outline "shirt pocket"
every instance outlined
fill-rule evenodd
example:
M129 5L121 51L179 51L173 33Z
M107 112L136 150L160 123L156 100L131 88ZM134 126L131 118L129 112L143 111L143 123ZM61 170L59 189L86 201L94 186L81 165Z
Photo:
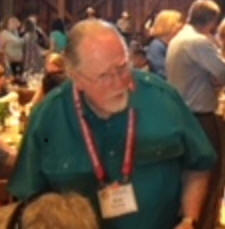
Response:
M150 140L138 146L142 145L145 146L138 149L137 150L136 159L137 165L142 165L151 163L162 162L168 160L177 159L182 157L184 153L183 145L182 145L180 140L178 139L180 138L175 138L171 139L170 138L166 139Z
M96 180L94 175L92 166L84 151L80 153L77 151L75 152L61 152L61 155L55 152L55 154L50 152L46 152L45 156L42 161L42 171L44 175L48 181L50 186L54 190L72 191L71 190L82 192L84 193L89 190L92 186L96 184Z

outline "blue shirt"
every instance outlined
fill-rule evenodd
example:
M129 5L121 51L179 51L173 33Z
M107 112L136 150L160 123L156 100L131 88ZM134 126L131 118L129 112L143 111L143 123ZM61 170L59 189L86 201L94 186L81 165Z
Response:
M146 55L150 65L152 72L156 73L159 76L164 79L166 79L165 61L167 49L167 45L162 41L161 40L156 38L152 41L151 42L147 48L147 50Z
M200 33L190 25L186 25L171 41L168 48L166 64L167 68L168 81L177 88L187 104L193 112L202 112L206 113L215 111L217 104L217 98L216 87L218 84L225 85L225 61L219 52L217 48L209 38L203 34Z

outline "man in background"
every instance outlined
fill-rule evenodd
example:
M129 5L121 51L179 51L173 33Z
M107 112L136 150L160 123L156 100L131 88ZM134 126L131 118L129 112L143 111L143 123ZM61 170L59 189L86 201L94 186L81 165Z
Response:
M177 88L183 98L201 125L218 154L221 158L221 147L220 136L218 128L217 118L215 113L217 106L217 93L218 85L221 86L225 85L225 61L221 55L214 41L213 35L217 27L221 11L219 7L214 1L208 0L197 0L191 5L188 15L188 21L181 31L173 38L169 45L166 62L167 67L168 81ZM218 165L217 170L214 175L211 186L212 190L210 190L211 196L208 196L208 202L209 206L205 206L206 217L211 219L211 223L207 223L202 227L205 229L212 228L218 213L215 209L218 209L218 196L221 195L222 186L218 184L221 174L221 165ZM222 160L220 157L218 163Z

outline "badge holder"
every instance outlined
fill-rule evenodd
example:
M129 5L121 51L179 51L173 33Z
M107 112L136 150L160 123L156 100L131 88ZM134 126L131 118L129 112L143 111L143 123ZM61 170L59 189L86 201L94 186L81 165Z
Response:
M138 211L138 207L133 186L129 179L132 174L134 166L134 153L135 149L136 129L136 112L132 107L129 111L129 118L127 132L126 146L124 155L124 161L122 169L122 173L124 178L122 182L115 182L111 184L103 186L98 192L97 194L102 215L103 218L106 219L113 218L134 213ZM75 90L75 103L81 128L86 145L93 167L96 177L101 185L105 183L107 176L106 170L100 158L100 154L90 125L83 114L82 106L82 102L80 96L79 91Z
M103 188L99 191L98 192L98 198L100 206L100 208L103 219L108 219L117 217L130 214L133 213L138 212L138 207L136 198L134 190L132 183L122 183L116 182Z

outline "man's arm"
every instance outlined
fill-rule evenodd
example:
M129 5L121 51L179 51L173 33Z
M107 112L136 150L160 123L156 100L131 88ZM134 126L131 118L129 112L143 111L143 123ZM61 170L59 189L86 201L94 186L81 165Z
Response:
M218 47L209 39L203 39L203 38L196 41L189 52L189 54L193 60L203 68L212 74L213 77L221 84L225 84L225 60L219 51Z
M204 202L206 197L209 180L210 176L210 172L195 172L191 171L186 173L184 180L183 192L182 199L182 203L181 207L183 219L180 224L175 228L178 229L190 229L194 228L192 223L198 221L201 211Z

